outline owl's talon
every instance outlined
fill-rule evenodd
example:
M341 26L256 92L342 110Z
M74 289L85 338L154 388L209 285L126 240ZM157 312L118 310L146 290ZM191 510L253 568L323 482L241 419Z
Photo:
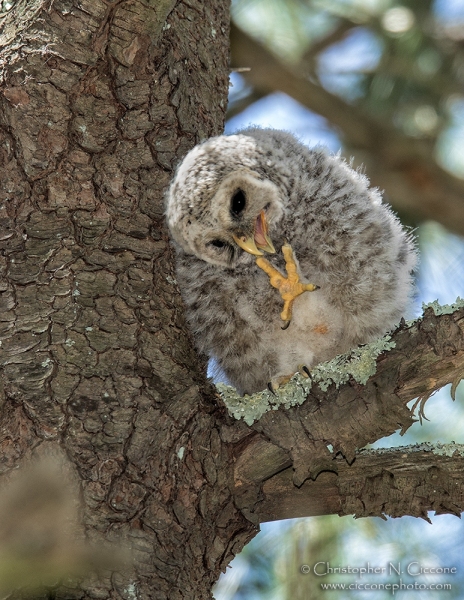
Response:
M286 330L289 326L291 322L291 320L287 320L281 328L282 330Z
M290 245L285 243L282 247L287 274L286 278L264 258L260 257L256 259L257 266L263 270L269 276L271 285L278 290L284 302L284 306L280 316L284 323L283 330L287 329L291 321L292 313L293 303L297 297L307 291L314 291L321 288L320 286L301 282L292 249Z
M292 375L283 375L274 377L269 381L267 386L269 391L274 395L276 395L275 391L285 384L292 378L294 374L290 374Z
M274 395L276 396L276 390L290 381L295 374L293 373L289 375L281 375L273 377L268 383L267 386L268 390ZM304 378L310 377L310 371L306 365L298 365L298 369L297 372L301 374Z
M269 383L268 381L267 387L270 393L271 392L275 397L276 395L274 388L273 390L273 385L271 380Z

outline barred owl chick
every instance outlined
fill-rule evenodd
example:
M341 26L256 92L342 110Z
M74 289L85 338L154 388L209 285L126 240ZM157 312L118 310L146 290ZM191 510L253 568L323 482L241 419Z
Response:
M177 251L178 280L199 350L214 358L231 383L242 393L252 393L264 389L270 380L279 381L277 376L293 374L301 364L309 367L381 335L398 323L409 302L412 291L411 273L416 263L416 252L412 241L390 209L382 203L379 191L370 188L366 177L350 168L339 156L331 156L321 149L310 150L288 133L276 130L251 128L234 135L211 138L190 151L178 169L168 193L167 220ZM289 312L283 314L284 292L280 289L286 269L295 271L299 282L314 284L305 289L316 289L285 302Z

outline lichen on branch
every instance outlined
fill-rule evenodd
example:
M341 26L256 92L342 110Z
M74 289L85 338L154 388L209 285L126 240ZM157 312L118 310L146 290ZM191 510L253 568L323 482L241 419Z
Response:
M376 373L377 361L380 356L396 347L395 332L390 335L386 335L368 344L353 349L311 369L311 378L305 378L297 372L286 385L281 387L273 394L267 390L250 395L240 396L233 387L221 383L217 383L217 388L230 415L238 420L242 419L250 426L268 412L282 407L286 409L300 405L306 400L310 391L315 383L324 393L332 385L338 388L352 380L364 386L370 378ZM452 314L464 306L464 300L457 298L456 302L450 305L439 305L437 301L423 305L424 314L426 310L431 308L436 316ZM424 315L419 319L409 322L406 326L411 327L422 321ZM401 331L401 327L396 331Z
M395 342L387 335L366 345L353 349L330 360L315 366L311 371L311 378L306 378L297 372L288 383L272 393L266 390L250 395L240 396L233 387L220 383L216 386L231 416L238 420L243 419L250 426L264 414L271 410L276 410L281 407L288 408L302 404L306 399L314 382L325 392L332 383L337 387L348 382L350 378L361 384L365 384L371 375L376 373L376 360L379 355L395 347Z

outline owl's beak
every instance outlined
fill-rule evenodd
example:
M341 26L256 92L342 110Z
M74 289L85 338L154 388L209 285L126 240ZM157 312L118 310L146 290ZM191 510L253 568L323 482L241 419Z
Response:
M252 255L263 256L262 250L269 253L274 253L276 252L268 233L268 227L264 210L262 210L256 220L254 232L253 236L239 236L233 235L235 242L244 250Z

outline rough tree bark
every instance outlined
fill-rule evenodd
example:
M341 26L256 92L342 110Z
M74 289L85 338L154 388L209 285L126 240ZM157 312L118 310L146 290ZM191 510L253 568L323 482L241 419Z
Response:
M173 268L173 260L163 219L163 195L176 164L193 144L222 130L228 87L228 2L208 0L19 0L3 18L0 42L1 90L0 258L1 472L4 477L33 454L59 449L67 455L81 488L83 529L89 542L127 544L131 549L134 564L124 572L99 574L53 592L54 598L194 599L211 598L211 586L231 559L257 531L256 520L273 517L271 508L261 510L261 518L245 518L244 497L235 490L234 461L259 432L265 442L283 439L266 414L253 430L231 418L204 376L205 364L194 351L184 320ZM388 400L386 390L378 396L380 403ZM338 393L332 388L329 395L333 402Z
M83 522L89 541L125 541L133 548L134 572L108 575L82 582L78 590L63 592L62 597L96 598L210 598L212 583L256 529L234 507L228 485L230 448L220 443L216 421L220 414L184 323L163 216L163 194L176 164L194 143L222 131L228 91L228 1L187 1L19 0L3 19L1 46L1 235L1 361L2 367L1 472L10 471L40 446L54 444L64 448L80 479L84 505Z

